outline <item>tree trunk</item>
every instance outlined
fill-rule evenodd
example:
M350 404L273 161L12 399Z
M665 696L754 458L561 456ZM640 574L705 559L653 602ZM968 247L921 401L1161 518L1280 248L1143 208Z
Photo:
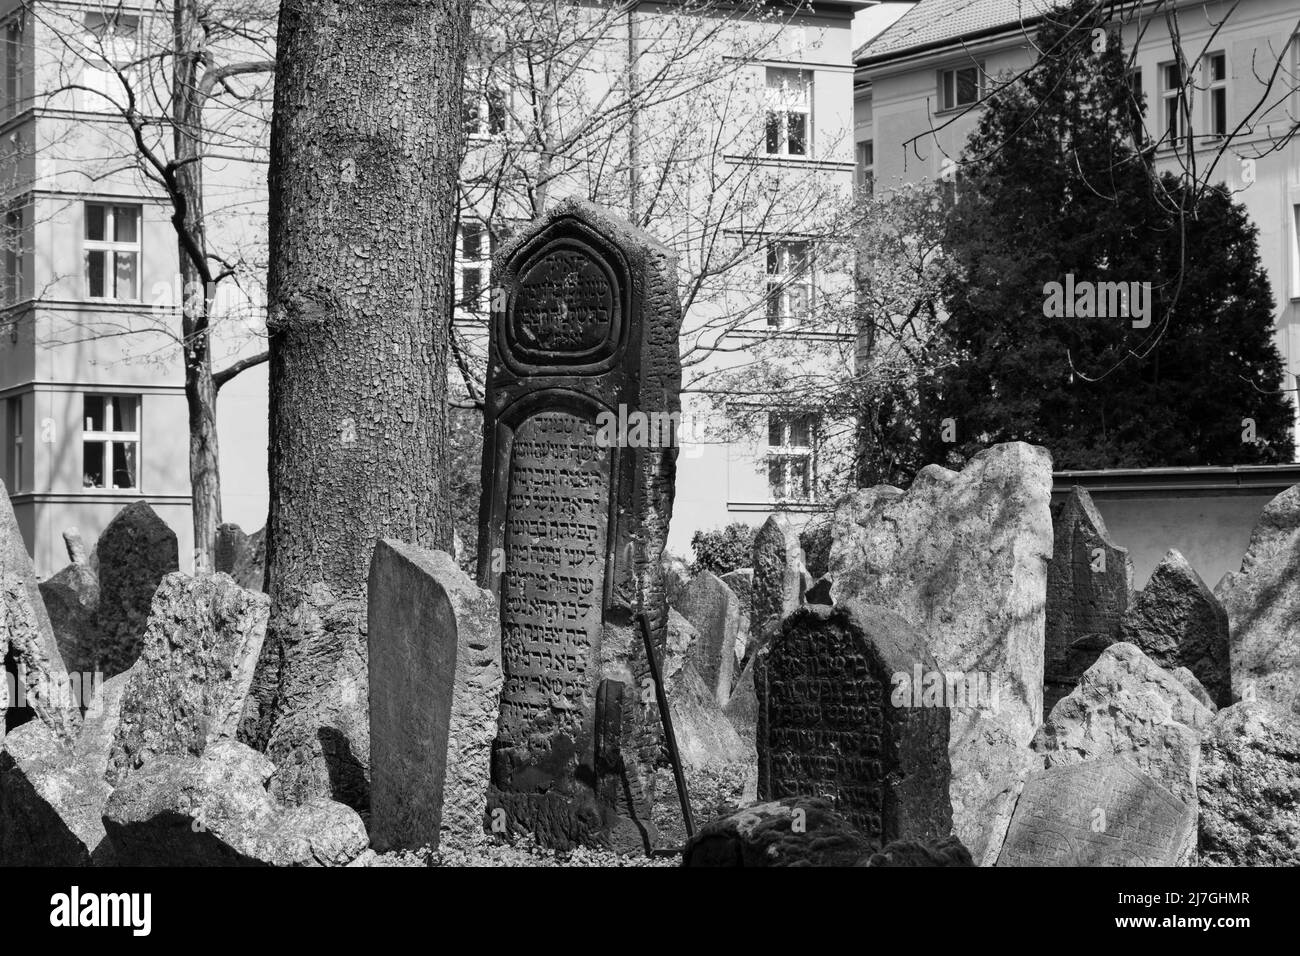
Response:
M358 807L367 805L368 727L364 632L367 568L378 536L450 550L452 530L448 485L447 350L458 167L462 141L462 87L469 18L469 0L394 3L303 0L281 6L271 147L269 308L270 372L270 504L266 554L273 615L255 689L260 710L245 725L244 738L263 744L278 768L272 788L291 802L326 793Z
M193 555L195 572L213 570L217 528L221 521L221 498L216 421L217 393L212 374L209 334L212 293L206 243L203 196L202 156L203 144L203 101L197 84L204 48L195 0L176 0L173 9L174 50L172 116L175 169L170 187L173 198L173 224L177 234L182 300L183 356L189 431L189 461L194 542Z

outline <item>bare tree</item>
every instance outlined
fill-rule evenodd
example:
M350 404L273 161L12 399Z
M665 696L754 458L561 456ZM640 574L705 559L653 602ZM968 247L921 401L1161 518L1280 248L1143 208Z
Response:
M220 161L264 168L276 5L268 0L156 0L151 4L105 4L91 10L31 3L30 14L57 43L58 75L42 96L50 107L72 102L83 109L104 113L112 128L99 155L74 157L92 185L129 170L169 205L177 244L178 282L154 306L151 318L134 317L129 323L95 322L70 334L87 338L141 333L176 346L182 354L189 429L189 460L196 571L213 567L216 530L221 521L221 490L216 419L218 389L240 372L267 359L266 351L239 359L218 372L213 369L214 331L220 317L234 323L262 324L259 272L264 268L257 235L265 213L240 202L235 210L213 209L205 185L205 165ZM222 250L213 245L214 224L229 210L251 220L235 233L242 248ZM218 310L218 297L232 284L242 287L243 308Z

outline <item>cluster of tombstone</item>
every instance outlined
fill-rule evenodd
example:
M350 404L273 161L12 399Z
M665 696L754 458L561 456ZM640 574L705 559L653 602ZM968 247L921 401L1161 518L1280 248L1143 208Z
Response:
M558 851L589 845L638 854L679 851L687 864L1042 865L1271 864L1300 862L1300 726L1295 715L1300 664L1300 487L1279 496L1265 511L1240 570L1211 591L1173 550L1136 594L1128 560L1081 489L1054 509L1048 451L1017 442L988 448L958 472L930 465L904 490L883 486L851 493L832 511L826 566L809 571L795 524L777 514L756 533L750 567L715 576L665 555L678 454L670 432L632 427L611 443L600 424L679 411L678 310L672 254L641 232L594 206L569 201L542 217L501 251L494 280L506 294L490 323L478 572L471 578L449 554L386 538L376 543L364 595L315 594L279 638L310 644L313 671L290 685L298 710L269 746L257 730L279 650L269 637L258 540L224 528L218 562L227 573L184 575L146 529L150 568L127 614L108 562L111 538L38 589L9 508L0 506L1 651L22 671L32 710L0 740L0 863L361 865L377 855L526 837ZM82 702L36 692L82 664L88 647L115 655L110 677ZM97 599L67 602L74 582L95 580Z

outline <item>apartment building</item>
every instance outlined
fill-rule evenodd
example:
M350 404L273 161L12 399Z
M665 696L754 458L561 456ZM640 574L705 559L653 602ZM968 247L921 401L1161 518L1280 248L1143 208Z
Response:
M823 304L851 293L851 270L816 252L824 228L811 226L854 188L852 17L869 2L821 3L642 3L613 16L604 4L581 4L592 27L552 19L565 4L522 4L532 14L506 18L471 57L465 101L467 144L456 264L458 349L469 369L481 358L490 301L491 256L511 230L557 198L581 194L637 220L681 256L688 391L671 549L688 554L692 532L738 520L759 523L776 508L804 515L824 507L819 421L787 398L748 394L746 427L732 429L711 385L759 343L837 338L814 327ZM147 66L156 8L144 3L0 0L3 73L4 301L0 333L0 397L5 403L0 469L40 575L50 575L66 562L61 532L74 525L91 542L125 503L146 498L178 535L183 568L192 552L186 411L178 336L178 253L167 202L134 162L123 120L103 96L120 88L124 64ZM266 368L261 365L224 386L218 408L224 519L258 529L267 514ZM205 189L225 212L209 224L212 245L242 254L264 240L265 166L221 154L204 163ZM249 323L233 322L213 349L217 368L264 346ZM550 57L552 115L534 113L539 40L560 41ZM68 37L92 50L68 63Z
M49 575L67 563L62 531L74 526L92 543L121 507L145 498L176 533L184 567L192 551L187 411L178 338L180 299L177 239L169 220L173 210L134 160L135 149L117 106L129 85L143 111L159 106L153 84L161 60L150 48L151 30L167 28L153 4L0 0L0 65L4 78L0 125L0 186L3 190L3 307L0 313L0 397L4 405L0 471L39 574ZM259 528L266 515L265 376L255 371L231 384L222 397L226 517ZM249 248L239 235L259 231L254 217L218 212L225 198L259 193L265 206L265 165L220 159L204 165L211 232L241 253ZM220 364L244 346L223 341L225 330L217 334Z

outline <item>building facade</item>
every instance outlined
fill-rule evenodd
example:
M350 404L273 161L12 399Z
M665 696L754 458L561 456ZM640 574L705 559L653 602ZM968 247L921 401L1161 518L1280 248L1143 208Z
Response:
M852 294L851 268L816 252L835 215L854 187L852 19L868 2L683 4L640 3L614 17L600 4L522 4L525 15L488 17L467 74L465 158L456 275L457 376L452 386L471 391L491 308L491 255L511 228L565 195L582 195L632 218L680 254L685 310L682 351L687 366L683 442L670 549L687 554L692 532L738 520L759 524L774 509L806 514L823 507L826 466L819 422L788 397L765 394L761 377L738 402L750 410L743 428L733 428L718 392L756 346L840 339L815 326L828 303ZM5 427L0 469L40 576L66 564L62 532L74 526L91 542L125 503L146 498L178 535L184 569L192 552L185 396L180 358L178 254L170 206L134 156L130 133L113 103L127 83L147 100L156 31L170 29L170 19L145 3L0 0L3 70L4 306L0 345L0 385ZM248 370L223 387L218 408L224 519L254 530L268 511L265 365ZM214 149L203 165L211 245L244 262L251 277L265 251L265 116L247 116L246 155ZM243 284L215 336L215 368L260 350L257 291ZM552 49L542 69L536 56L548 39ZM536 111L539 82L550 108Z

